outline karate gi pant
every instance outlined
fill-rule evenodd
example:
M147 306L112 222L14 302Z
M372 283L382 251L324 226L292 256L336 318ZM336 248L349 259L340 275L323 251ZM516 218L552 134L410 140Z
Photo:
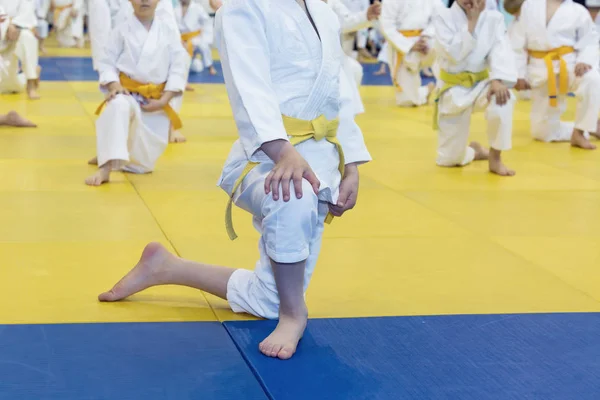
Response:
M10 93L21 92L25 90L27 80L33 80L38 79L38 41L34 34L28 30L22 30L18 40L0 53L0 54L7 64L6 71L2 72L0 76L0 93ZM21 64L22 73L19 72L19 61Z
M574 127L585 132L596 132L600 107L600 73L594 69L577 79L572 72L570 73L571 91L576 95L577 101L575 123L569 122L561 122L561 117L567 109L567 96L558 96L558 107L550 107L547 83L532 89L531 133L534 139L544 142L570 141Z
M200 54L201 60L194 58L192 61L192 65L191 67L192 71L197 73L201 72L206 68L210 68L214 63L212 55L212 50L211 45L205 42L203 42L194 46L194 55Z
M164 112L144 113L137 101L131 96L117 95L114 99L107 103L102 113L96 122L97 151L98 165L102 166L109 161L118 161L116 169L134 173L148 173L152 171L158 158L163 154L168 144L168 138L170 121Z
M260 256L253 271L238 269L232 274L227 286L227 301L234 312L243 312L267 319L279 319L279 297L271 264L271 259L276 262L288 264L306 261L303 284L305 293L314 270L320 250L325 218L328 212L328 203L319 201L309 183L303 179L303 197L299 199L292 195L289 202L273 200L272 195L264 194L264 182L272 167L273 163L263 163L254 168L244 180L235 204L253 215L253 224L261 235L258 246ZM293 182L290 186L291 193L294 193Z
M57 34L57 41L61 47L73 47L80 44L83 39L84 10L79 10L78 16L74 18L70 15L73 9L69 8L62 11L54 23Z
M516 99L512 93L509 101L503 107L497 104L494 96L489 102L487 97L490 81L484 81L471 90L460 87L451 89L443 95L440 101L437 165L446 167L463 166L467 165L475 159L475 150L468 146L469 142L470 125L472 113L481 111L485 112L485 117L487 121L487 132L490 147L496 150L503 151L509 150L512 146L512 130L514 106Z
M428 100L429 91L427 87L423 86L420 71L433 65L435 58L435 53L430 43L430 52L426 55L416 52L410 52L405 55L403 62L398 71L395 77L393 76L395 72L397 55L392 46L389 46L390 58L393 62L390 66L392 78L397 81L403 90L396 92L396 97L397 105L403 107L409 107L425 105Z
M45 39L48 37L49 33L49 24L47 20L42 18L38 18L38 23L36 29L38 35L41 39Z

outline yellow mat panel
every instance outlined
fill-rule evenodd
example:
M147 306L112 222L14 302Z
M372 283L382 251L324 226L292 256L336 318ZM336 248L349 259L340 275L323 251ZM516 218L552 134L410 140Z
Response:
M431 107L400 109L394 106L391 87L363 87L362 92L368 112L358 118L375 161L363 167L358 208L327 228L321 258L307 297L312 317L337 317L426 314L578 311L600 311L599 235L600 215L600 152L573 151L568 144L543 144L534 142L528 134L528 103L518 103L515 115L514 149L505 155L506 162L517 170L517 177L505 179L490 175L484 162L461 168L446 169L435 167L436 136L431 128ZM257 254L257 237L248 215L238 209L233 212L240 239L230 243L224 229L225 194L216 186L220 170L236 134L223 85L194 85L197 91L186 94L182 114L188 143L170 146L152 175L114 174L112 184L99 188L87 188L82 181L95 169L85 163L95 153L94 110L102 98L94 82L42 82L42 101L31 102L21 95L2 97L2 108L18 110L39 124L37 129L0 129L0 303L19 305L0 309L0 323L209 320L248 318L227 311L226 302L190 289L172 287L151 289L121 304L99 304L95 296L118 280L137 261L145 243L159 240L186 258L241 268L253 268ZM473 138L485 142L485 127L482 115L473 117ZM573 116L572 100L568 116Z

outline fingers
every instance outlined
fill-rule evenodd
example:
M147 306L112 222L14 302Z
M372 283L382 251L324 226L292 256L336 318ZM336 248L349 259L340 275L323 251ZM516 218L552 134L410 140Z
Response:
M295 172L292 178L293 180L296 197L298 199L302 198L303 194L302 185L302 180L303 178L301 173L297 172Z
M290 199L290 182L292 178L292 174L290 171L286 171L282 176L281 181L282 193L282 197L284 201L284 202L288 202Z
M273 176L271 183L271 190L272 196L275 201L279 200L280 192L279 193L279 188L283 174L283 171L279 170L276 170ZM288 195L289 193L289 187L288 189Z
M303 175L303 178L307 180L311 185L313 188L315 194L318 195L319 193L320 186L320 182L317 177L312 170L308 169Z
M268 195L269 194L271 190L271 186L273 178L275 172L273 169L268 175L264 183L264 190L266 195Z

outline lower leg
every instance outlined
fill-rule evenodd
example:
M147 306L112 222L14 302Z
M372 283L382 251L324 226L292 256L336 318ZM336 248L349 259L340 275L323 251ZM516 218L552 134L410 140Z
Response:
M110 302L118 301L153 286L164 285L177 285L190 287L204 291L224 299L227 295L227 283L235 269L210 265L184 260L172 254L163 246L157 243L151 243L145 248L139 261L135 267L110 290L99 295L99 301Z
M38 79L32 79L27 81L27 93L28 97L32 100L35 100L40 99L40 96L37 90L38 90L39 83Z
M494 173L501 176L515 176L515 171L510 169L504 165L501 159L501 151L490 147L489 154L489 168L490 172Z
M304 288L305 261L293 264L282 264L271 261L272 266L279 296L280 301L279 312L279 322L276 328L259 346L260 351L267 356L283 359L288 359L292 357L303 334L306 327L308 316L308 311L304 299L303 286Z

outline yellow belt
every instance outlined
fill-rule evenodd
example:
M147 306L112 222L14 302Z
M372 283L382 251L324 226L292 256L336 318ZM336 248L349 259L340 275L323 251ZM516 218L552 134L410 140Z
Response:
M396 60L395 67L393 75L393 82L398 92L402 92L403 90L401 86L397 80L397 76L400 68L403 62L405 55L404 53L398 50L396 53ZM398 32L402 34L403 36L412 38L413 37L420 37L423 31L424 30L399 30Z
M574 52L575 48L568 46L562 46L562 47L550 50L551 51L539 51L529 50L529 55L534 58L539 59L544 59L548 73L548 81L549 99L551 107L557 107L559 103L557 99L558 95L568 95L569 78L567 66L563 56ZM559 60L560 65L559 82L559 86L557 89L556 76L553 63L553 61Z
M60 16L60 13L65 10L73 7L73 4L70 4L62 6L55 6L53 2L54 13L53 15L54 17L53 22L56 24Z
M337 138L337 132L339 124L339 120L327 120L323 115L312 121L301 120L285 116L283 116L283 123L287 133L290 138L290 143L295 146L312 139L319 141L324 139L336 146L339 154L340 162L338 167L343 179L345 169L345 163L344 156L341 144ZM230 198L227 205L225 221L227 232L231 240L235 240L237 235L233 227L232 214L233 197L245 178L259 163L249 162L238 179L234 184ZM333 216L330 212L326 218L325 222L329 224L333 221Z
M194 50L193 46L192 39L198 36L202 33L202 30L196 30L198 31L194 31L181 34L181 41L183 42L186 49L191 57L193 56Z
M464 72L453 74L444 70L440 70L440 80L444 82L442 88L437 90L434 108L434 128L435 130L439 129L439 102L442 95L451 88L458 86L469 88L476 86L480 82L489 78L489 71L487 70L475 73L471 72Z
M120 82L124 89L132 93L136 93L148 99L158 100L161 98L167 83L159 84L144 84L134 80L122 73L120 75ZM178 130L182 128L182 123L180 118L170 105L167 104L163 109L163 110L167 115L174 129ZM100 115L107 101L105 99L97 109L95 114Z

